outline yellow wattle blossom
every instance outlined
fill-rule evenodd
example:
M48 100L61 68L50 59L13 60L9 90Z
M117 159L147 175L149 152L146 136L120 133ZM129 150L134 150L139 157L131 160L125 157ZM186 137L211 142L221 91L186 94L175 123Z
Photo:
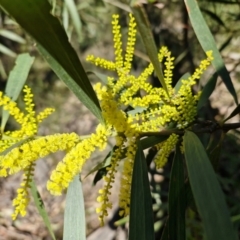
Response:
M118 165L116 157L121 155L120 152L125 146L127 149L125 155L121 184L121 188L119 197L120 201L119 205L122 209L120 214L128 215L129 213L132 173L136 149L136 142L139 135L148 132L157 132L167 128L169 123L173 123L179 129L187 128L194 120L197 114L196 105L201 93L193 96L192 87L210 64L212 57L212 51L207 52L207 58L201 62L199 67L190 78L183 80L178 92L172 87L173 65L174 58L166 47L162 47L159 51L158 56L159 62L164 64L164 78L169 94L169 96L163 88L154 88L147 80L154 70L152 63L149 64L138 77L135 76L130 73L136 39L136 23L131 13L130 15L128 39L125 56L123 54L120 28L118 15L113 15L112 27L115 56L115 61L111 61L89 55L86 59L97 66L116 72L117 77L108 77L106 87L99 82L94 87L101 105L102 111L106 124L113 132L118 137L122 136L122 141L115 141L118 143L117 148L113 154L111 165L107 176L102 179L106 182L104 188L100 190L98 200L102 205L96 209L102 224L103 224L104 217L107 216L107 208L111 208L111 204L108 199L114 178L113 172ZM172 133L167 140L158 145L159 149L155 159L156 167L160 168L164 166L170 153L178 141L178 135ZM133 108L133 111L126 111L126 109Z
M30 185L29 185L32 179L35 163L32 163L26 168L24 170L23 180L20 186L21 186L17 191L17 196L13 201L13 206L15 207L15 211L12 215L12 219L15 220L19 213L20 214L23 216L26 215L26 209L30 200L28 190L30 187Z
M167 140L162 143L158 144L157 147L159 150L155 157L154 161L155 161L156 166L158 169L163 167L167 162L167 160L174 147L175 147L178 141L179 137L179 136L175 134L171 134Z
M89 159L91 155L97 147L102 151L106 146L107 141L107 137L109 134L109 132L104 125L99 124L96 130L96 133L91 135L91 137L83 140L78 143L74 146L72 146L62 161L57 166L55 170L53 171L47 184L47 187L50 192L55 195L60 195L64 189L66 189L69 185L69 184L78 173L81 172L83 166L87 159Z
M128 38L125 52L122 47L121 30L118 15L114 15L112 20L115 61L108 60L90 55L86 59L97 66L116 72L115 77L108 77L106 86L98 82L94 88L100 103L105 123L97 126L96 131L86 138L82 138L75 133L56 134L48 136L37 136L38 125L55 110L48 108L37 115L34 109L33 96L29 87L24 87L24 99L26 112L22 112L11 99L0 92L0 105L12 115L20 126L19 130L8 132L4 132L0 144L0 176L4 177L23 170L25 176L14 201L15 211L13 215L14 220L18 214L25 215L29 200L28 189L33 176L33 172L36 160L60 150L66 152L65 158L59 162L47 183L48 190L55 195L60 195L69 185L76 175L80 173L85 163L96 149L103 150L106 146L109 137L115 137L115 145L111 157L111 164L107 168L107 174L103 178L105 185L99 192L97 200L101 205L96 209L102 225L108 213L108 209L112 207L109 197L115 178L115 174L122 158L124 162L121 181L121 189L119 195L119 205L122 209L120 215L129 215L132 174L138 139L142 136L146 136L150 132L158 132L168 128L171 123L178 129L184 129L190 126L197 114L196 105L201 93L196 95L192 94L192 87L210 64L212 57L211 51L207 52L207 58L202 61L192 76L182 81L182 85L178 91L172 87L173 65L174 58L166 47L162 47L158 53L158 60L164 67L164 78L169 94L162 88L155 88L149 83L148 77L155 71L151 62L138 77L130 73L136 39L136 23L134 17L130 14ZM179 135L171 134L165 141L157 145L159 151L155 158L156 167L160 168L164 166L171 151L179 140Z
M0 164L0 176L6 177L22 170L25 176L21 185L17 192L17 196L13 201L13 206L15 206L15 211L12 215L14 220L18 214L25 215L27 206L29 202L29 192L28 194L29 185L32 179L35 162L38 159L58 151L69 151L69 152L81 142L81 138L75 133L67 134L58 134L42 137L37 136L38 126L44 119L54 111L54 109L48 108L37 114L34 109L33 96L29 87L25 86L23 92L25 93L24 100L26 113L22 112L11 99L0 92L0 105L4 106L5 110L9 111L10 115L21 125L19 130L3 132L0 142L1 149ZM91 138L99 148L103 148L106 143L106 139L97 138ZM63 186L59 184L60 193L69 183L79 171L76 172L72 173L68 177L68 183ZM67 173L64 174L64 179L66 179ZM71 168L71 165L67 166Z

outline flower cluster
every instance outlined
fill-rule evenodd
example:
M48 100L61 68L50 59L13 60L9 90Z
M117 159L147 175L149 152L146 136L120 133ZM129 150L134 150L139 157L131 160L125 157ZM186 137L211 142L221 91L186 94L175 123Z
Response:
M116 149L112 156L112 161L107 174L104 178L105 184L104 188L100 190L98 200L102 204L97 210L99 218L102 222L107 213L107 208L111 208L111 204L108 199L114 178L114 173L118 165L118 161L123 158L123 149L127 146L124 162L119 199L119 204L122 209L120 214L128 215L130 203L131 182L137 138L144 132L158 132L168 127L168 124L173 123L179 129L183 129L189 126L193 121L197 114L196 107L200 94L193 95L192 90L193 86L210 63L212 59L212 55L211 51L207 52L207 58L201 62L199 67L191 77L182 81L181 88L177 91L172 87L173 65L174 58L171 56L171 52L165 47L161 48L158 54L159 62L164 64L164 79L168 93L162 88L154 88L147 80L154 70L152 63L149 64L141 74L137 77L131 74L131 63L133 59L134 50L134 46L136 39L136 25L134 17L130 13L128 39L125 56L123 58L121 35L118 15L113 15L113 19L112 23L113 29L113 37L115 53L115 61L110 61L91 55L87 57L87 61L108 70L116 72L117 77L108 77L108 83L104 86L100 83L95 84L95 90L100 101L103 115L106 122L106 126L114 131L116 136ZM177 134L171 134L167 140L156 146L160 149L155 158L156 168L162 168L166 163L169 155L179 139ZM133 111L126 111L133 108Z
M87 138L82 138L75 133L67 134L56 134L43 137L37 136L38 126L40 122L53 112L53 109L48 108L36 115L33 102L31 90L27 87L24 88L25 95L24 100L26 107L26 113L22 112L11 99L0 92L0 104L21 126L19 130L4 132L0 144L0 175L5 177L23 170L24 178L17 196L13 202L15 207L14 220L18 214L25 215L27 205L29 201L28 188L33 176L34 165L37 159L60 150L66 152L65 156L52 173L47 184L48 190L55 195L61 194L63 190L67 188L72 180L81 170L86 161L96 149L103 150L106 146L109 137L115 137L115 144L111 157L111 165L107 167L107 173L104 177L105 185L99 192L97 200L101 205L96 209L102 225L107 214L107 209L112 207L109 197L120 160L124 159L119 200L119 204L122 209L120 214L125 215L129 214L132 174L138 139L146 132L158 132L167 128L170 123L178 129L184 129L192 123L197 113L196 106L200 94L193 95L192 87L212 60L211 52L207 52L207 58L201 62L199 67L190 78L183 80L178 91L172 87L173 58L170 51L165 47L160 48L158 55L159 62L164 65L164 79L167 89L153 87L147 80L154 70L151 62L138 77L131 74L131 66L134 54L134 47L136 40L136 23L134 17L130 14L128 37L125 55L123 53L121 34L118 15L113 15L113 37L115 53L115 61L111 61L89 55L87 60L98 66L117 73L115 77L109 77L106 85L98 83L93 87L100 102L102 113L105 123L97 126L96 131ZM164 166L169 155L179 139L178 135L172 133L167 140L156 146L159 150L155 158L156 167L160 168Z

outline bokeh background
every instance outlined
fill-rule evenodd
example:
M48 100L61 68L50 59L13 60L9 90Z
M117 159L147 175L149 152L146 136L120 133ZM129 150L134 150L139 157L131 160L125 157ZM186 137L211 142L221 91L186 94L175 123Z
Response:
M30 72L27 83L33 89L37 112L46 107L53 107L57 110L47 119L43 123L39 131L39 135L68 132L75 132L81 135L87 135L94 131L97 121L93 115L89 112L56 76L36 50L34 40L12 19L1 10L0 15L0 91L4 90L9 73L13 67L17 54L27 52L36 57ZM53 14L59 19L66 31L72 44L79 56L87 72L96 71L105 74L106 72L91 65L84 60L88 54L93 54L110 60L114 58L113 45L111 29L111 17L113 13L119 13L123 36L123 42L126 42L129 8L129 1L99 0L51 0ZM186 72L192 73L201 60L205 56L192 29L184 2L180 0L149 1L143 1L150 22L153 35L157 46L167 46L175 57L174 84ZM199 0L198 2L204 17L214 37L223 57L238 95L240 91L240 0L232 0ZM13 209L11 203L15 195L22 175L15 175L0 180L0 240L14 240L27 239L46 240L51 239L47 230L32 201L28 209L28 213L25 218L20 217L14 222L10 219ZM101 240L126 239L127 219L119 223L120 227L113 227L113 223L118 217L116 213L118 206L118 193L120 174L117 178L112 196L113 209L109 216L106 226L101 229L95 212L97 192L102 185L101 181L93 186L94 174L84 178L87 173L98 163L102 161L112 146L109 141L109 148L103 152L96 152L86 165L82 174L86 214L88 240ZM221 154L219 159L218 176L226 197L231 212L235 217L233 221L235 226L239 229L240 223L240 154L239 129L229 132L222 146ZM46 189L46 182L52 170L63 157L63 153L60 152L38 161L35 176L37 186L49 215L57 239L62 239L65 196L52 197ZM153 197L155 218L156 239L159 239L167 213L167 198L171 159L168 164L163 170L158 172L154 171L150 172L151 183L155 193ZM215 90L206 106L202 109L201 117L218 121L229 115L234 108L234 101L219 78ZM187 239L203 239L201 221L193 208L187 210ZM138 35L133 63L133 72L138 75L149 61L140 38ZM200 90L213 74L214 70L209 68L194 90ZM17 128L16 122L10 120L7 126L8 130ZM160 86L158 81L153 75L150 80L154 86ZM93 84L98 80L95 75L88 73ZM155 154L156 149L149 149L148 155ZM237 115L231 122L240 122ZM19 105L24 106L20 96ZM214 137L219 138L218 132Z

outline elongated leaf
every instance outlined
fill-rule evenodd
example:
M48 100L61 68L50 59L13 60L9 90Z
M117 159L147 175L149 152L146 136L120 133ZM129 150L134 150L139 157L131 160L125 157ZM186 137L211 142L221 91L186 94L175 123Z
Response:
M72 239L77 240L85 240L86 238L86 227L85 216L84 201L81 182L80 183L79 176L76 176L73 181L74 182L71 182L68 188L66 199L66 204L64 216L64 227L63 240L68 240Z
M136 155L135 158L133 170L131 190L130 209L130 218L129 235L129 239L134 240L155 240L154 231L154 227L152 206L152 202L150 189L148 175L147 166L145 158L142 147L140 142L138 142Z
M207 9L203 8L201 8L201 11L207 14L208 15L221 26L223 26L225 29L226 27L224 23L220 17L218 15L211 11Z
M60 79L62 79L64 82L68 87L88 108L92 113L97 113L96 110L96 106L92 99L87 96L86 94L73 79L55 59L50 55L49 54L43 47L39 45L38 48L38 49L41 54L49 64L51 67L53 69ZM102 116L98 116L99 118L100 120Z
M164 228L162 233L161 240L169 240L169 236L168 232L169 230L169 219L167 218Z
M200 98L197 105L197 109L199 110L204 106L214 90L216 85L218 75L216 72L210 79L204 87L201 94Z
M240 113L240 105L238 105L233 111L224 121L225 122L235 116Z
M107 170L111 163L111 159L112 155L115 150L115 147L114 147L111 152L110 151L104 160L104 161L100 163L91 170L90 171L85 177L85 178L96 171L97 171L93 181L93 185L94 185L106 175L108 170ZM145 149L151 147L157 144L166 140L169 136L164 135L162 136L151 136L140 140L143 149ZM122 153L120 157L119 155L120 160L125 158L127 148L125 148Z
M220 47L219 50L220 52L224 50L230 43L233 38L233 34L231 34L223 43Z
M88 76L91 75L95 75L98 79L102 81L102 83L107 84L108 82L107 77L108 79L108 76L104 74L94 71L88 71L86 72Z
M168 140L169 135L165 135L161 136L152 136L142 139L141 140L141 145L143 149L145 149L153 146L166 140L167 138Z
M175 155L171 172L170 184L169 193L169 216L168 223L169 225L168 230L169 240L185 240L185 210L186 204L185 197L184 174L184 164L182 156L179 147L177 145Z
M206 153L205 150L197 136L192 132L187 131L184 137L184 147L185 155L189 177L190 182L194 198L200 215L202 220L206 238L208 240L227 240L225 239L238 240L237 235L233 228L230 218L229 212L221 189L215 173Z
M185 3L188 10L189 17L196 35L201 45L205 52L211 50L213 51L213 55L214 59L212 63L219 75L222 79L228 90L231 93L237 105L238 103L237 95L236 93L232 82L229 74L225 66L222 58L218 50L214 39L203 17L199 8L196 0L185 0Z
M79 14L77 10L77 7L74 1L75 0L65 0L65 3L72 19L74 27L76 31L78 36L78 40L80 41L81 40L81 36L82 24L80 19Z
M38 191L36 185L34 181L33 180L30 184L31 188L31 193L33 197L34 201L35 204L41 216L42 217L45 224L48 229L49 232L53 240L56 240L54 233L52 229L51 224L49 220L48 215L44 206L44 204Z
M34 60L34 57L32 57L28 54L29 53L19 54L16 60L15 65L13 69L10 73L7 83L5 91L5 94L9 97L14 101L16 101L26 81L31 67ZM3 110L2 115L1 130L3 131L5 127L7 121L9 117L9 115L8 111Z
M66 34L59 21L49 13L52 11L48 0L10 0L0 0L0 4L9 14L13 16L16 20L28 33L32 35L39 44L41 52L45 58L51 65L55 72L86 106L100 121L103 121L99 104L97 97L84 70L76 53L69 42ZM47 59L51 57L51 60Z
M98 172L96 174L93 181L93 185L97 185L95 184L100 180L107 174L108 170L107 170L110 165L111 165L111 161L112 157L113 154L116 149L116 146L108 153L103 162L100 163L91 170L87 175L87 176L92 173L96 171Z
M178 81L175 86L174 88L177 93L181 87L183 83L182 84L182 80L186 80L191 76L190 73L185 73Z
M0 44L0 52L8 56L9 56L14 58L18 55L10 49L5 46L2 44Z
M0 35L5 37L11 40L22 44L26 43L26 40L17 34L11 31L3 29L0 30Z
M164 90L168 93L168 91L165 83L163 74L160 65L157 54L158 54L158 51L155 44L147 17L145 11L143 7L140 3L133 3L132 5L132 9L134 16L135 17L138 29L149 57L154 67L157 76Z

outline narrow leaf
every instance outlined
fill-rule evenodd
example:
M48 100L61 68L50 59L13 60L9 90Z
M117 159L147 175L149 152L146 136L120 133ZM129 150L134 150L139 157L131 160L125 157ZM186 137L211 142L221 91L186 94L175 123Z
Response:
M107 174L108 170L107 170L111 163L112 156L115 150L116 150L116 145L107 155L103 161L103 162L100 163L91 170L87 175L87 176L92 173L96 171L98 172L96 174L93 181L93 185L97 185L95 184L100 180Z
M14 58L18 55L10 49L5 46L2 44L0 44L0 52L8 56L9 56Z
M225 29L226 27L224 23L220 17L218 15L211 11L207 9L203 8L201 8L201 11L207 14L208 15L221 26L223 26Z
M86 72L88 76L91 75L95 75L98 79L102 81L102 83L107 84L108 82L107 77L108 79L108 76L104 74L94 71L88 71Z
M185 73L178 81L175 86L174 88L177 93L181 87L183 83L182 84L182 80L186 80L191 76L190 73Z
M169 240L169 233L168 235L169 229L169 220L167 217L165 224L161 237L161 240Z
M39 212L39 213L43 219L44 222L53 240L56 240L54 233L52 229L51 224L49 220L48 215L44 206L43 200L42 200L40 195L37 189L36 185L34 181L33 180L30 184L31 188L31 193L33 197L34 201L35 204Z
M74 182L71 182L68 188L66 199L66 206L64 216L64 227L63 240L67 240L71 239L78 240L85 240L86 238L86 225L85 218L84 201L81 182L80 183L79 176L76 176L73 181Z
M55 58L50 55L43 47L39 45L38 48L38 49L41 54L49 64L58 77L63 80L63 81L68 87L78 98L78 99L84 103L92 113L96 113L95 114L100 121L102 117L102 114L101 116L98 108L97 110L95 103L94 103L92 98L89 98L83 90L78 84L62 67L55 59Z
M111 159L111 155L112 151L110 151L107 155L103 161L98 164L89 171L84 178L84 179L88 177L91 174L95 172L97 172L94 179L93 183L94 185L102 178L100 178L97 176L99 171L102 171L100 170L104 169L110 165ZM100 174L101 176L103 175L101 174Z
M171 172L169 192L169 214L168 225L169 223L168 230L169 240L185 240L185 208L186 204L185 197L184 174L184 164L181 152L179 146L177 146L173 162L173 164Z
M218 74L222 79L228 90L231 94L235 101L237 105L238 103L237 95L235 90L231 79L229 73L226 68L224 64L223 60L218 50L214 39L203 17L199 8L196 0L185 0L186 7L187 7L190 20L195 33L201 45L205 52L211 50L213 51L213 55L214 59L212 63Z
M233 34L231 34L223 43L220 47L219 50L220 52L224 50L230 43L233 38Z
M237 105L237 106L233 111L223 122L225 122L235 116L240 113L240 105Z
M67 36L63 28L58 19L51 15L51 6L47 0L11 0L13 1L5 0L0 0L0 5L30 34L34 37L41 47L39 47L45 58L50 64L55 64L50 66L56 71L56 73L66 84L96 117L101 121L103 121L99 103L95 93L86 74L76 53L70 44ZM51 61L47 60L51 56Z
M135 158L133 170L131 190L130 209L130 214L129 239L134 240L155 240L154 231L154 227L152 205L152 201L149 183L147 167L146 161L144 156L142 147L139 141L137 145L137 150Z
M10 73L7 83L5 91L5 94L9 97L14 101L16 101L26 81L31 67L34 60L34 57L32 57L28 54L29 53L19 54L15 62L15 65L13 69ZM9 117L9 115L8 111L3 110L2 115L1 130L3 131L5 127L7 121Z
M80 41L81 40L81 36L82 24L80 19L79 14L77 10L77 7L74 1L75 0L65 0L65 3L70 14L71 18L73 22L73 24L78 36L78 40Z
M132 4L132 9L134 16L136 20L137 26L147 52L152 64L153 64L156 74L164 90L168 93L168 91L165 83L164 78L160 64L157 56L158 52L152 34L149 22L148 21L147 16L143 7L139 4Z
M153 146L164 141L168 139L169 135L164 135L162 136L152 136L142 139L141 140L141 145L143 149L145 149Z
M3 29L0 30L0 35L5 37L11 40L19 43L24 44L26 43L26 40L17 34L11 31Z
M230 220L230 216L224 197L223 193L221 189L215 173L206 153L205 150L197 136L193 132L187 131L184 137L184 147L185 155L189 177L191 187L196 204L203 223L205 234L207 240L227 240L225 239L238 240L237 235Z
M111 163L111 159L112 155L115 150L115 147L114 147L111 152L110 151L104 160L104 161L100 163L91 170L90 171L85 177L85 178L96 171L97 171L93 181L93 185L97 185L95 184L100 180L107 174L108 170L107 170ZM140 140L143 149L145 149L151 147L157 144L166 140L169 136L165 135L161 136L151 136ZM121 156L119 156L120 159L124 159L126 155L127 148L124 148L122 152Z
M203 89L199 100L197 106L198 111L204 106L214 90L216 85L218 75L216 72L210 79L204 87Z

